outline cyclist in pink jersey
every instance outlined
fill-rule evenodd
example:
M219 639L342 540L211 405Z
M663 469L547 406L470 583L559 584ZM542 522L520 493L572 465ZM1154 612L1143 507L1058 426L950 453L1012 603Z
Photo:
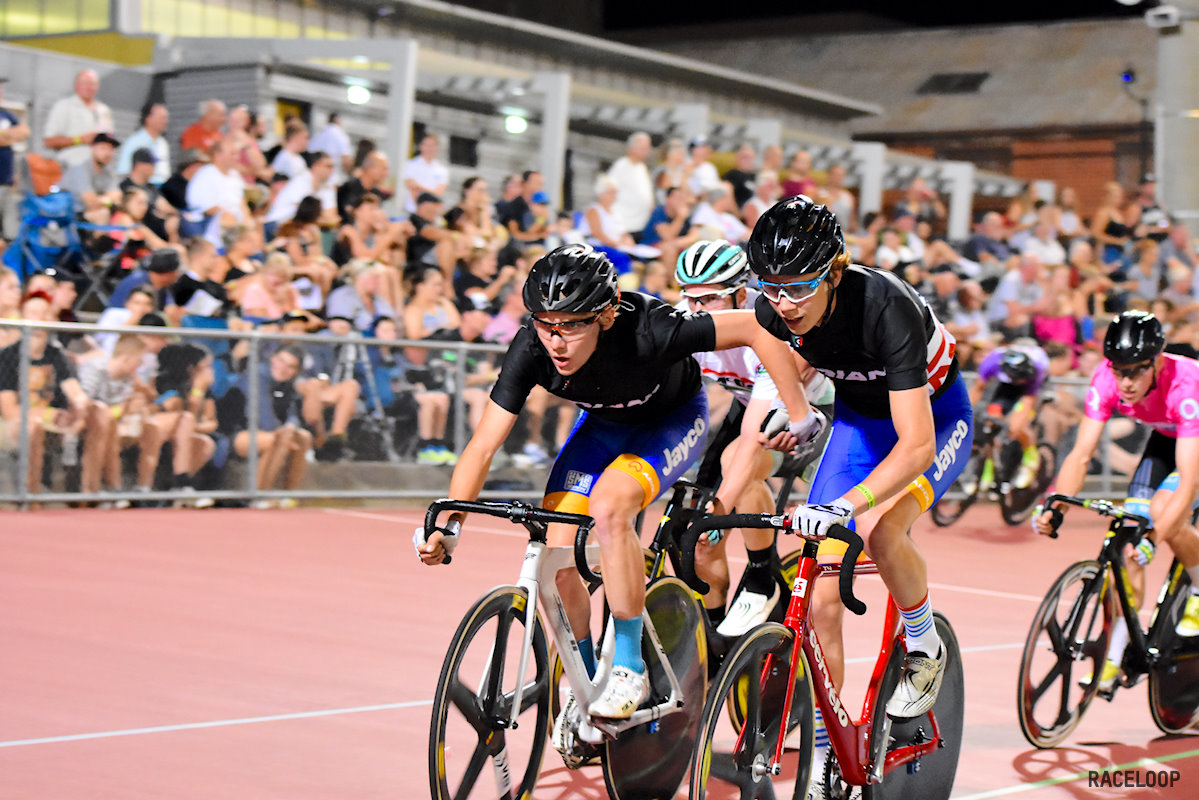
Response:
M1116 412L1150 425L1153 429L1129 486L1126 509L1153 519L1153 535L1169 544L1191 578L1191 595L1176 630L1180 636L1199 637L1199 535L1190 523L1190 514L1199 493L1199 361L1163 352L1166 340L1160 323L1152 314L1130 310L1119 315L1108 328L1104 344L1105 361L1095 371L1085 401L1085 417L1079 426L1076 444L1061 466L1055 492L1075 495L1083 486L1088 465L1098 445L1107 420ZM1119 676L1119 667L1129 636L1122 617L1116 623L1100 680L1100 689L1109 689ZM1145 593L1143 567L1152 559L1156 544L1147 536L1130 555L1129 565L1138 603ZM1034 517L1033 526L1041 535L1050 533L1050 514L1042 513Z

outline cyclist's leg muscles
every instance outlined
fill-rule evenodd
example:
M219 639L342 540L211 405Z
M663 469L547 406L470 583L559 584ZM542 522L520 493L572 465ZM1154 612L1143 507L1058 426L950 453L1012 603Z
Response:
M1190 572L1199 565L1199 535L1190 523L1189 513L1183 517L1182 522L1170 531L1162 530L1158 532L1159 538L1168 544L1183 566ZM1158 487L1151 502L1151 518L1160 520L1166 507L1174 498L1177 492L1184 491L1192 498L1196 497L1198 487L1180 487L1181 475L1176 471L1172 471Z
M1035 417L1036 397L1025 395L1015 404L1009 413L1007 418L1010 434L1013 439L1019 442L1023 450L1027 450L1035 445L1032 428L1032 423Z

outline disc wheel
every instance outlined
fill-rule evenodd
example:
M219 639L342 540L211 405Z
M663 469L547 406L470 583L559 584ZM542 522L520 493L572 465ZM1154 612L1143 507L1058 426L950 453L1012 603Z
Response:
M1169 734L1182 733L1199 722L1199 637L1179 637L1173 630L1182 616L1190 591L1190 582L1180 564L1176 560L1172 565L1169 580L1155 614L1152 631L1161 630L1164 637L1161 655L1149 670L1149 706L1155 725L1163 732Z
M1036 477L1031 485L1022 489L1013 487L1000 495L1000 508L1001 516L1008 525L1017 526L1027 521L1036 505L1052 481L1057 469L1055 448L1043 442L1038 444L1040 463Z
M934 611L936 630L947 653L947 661L937 698L931 711L919 717L890 720L889 737L884 741L881 734L887 721L886 704L903 672L904 653L898 649L892 654L879 695L879 702L874 711L871 750L873 759L884 758L891 751L928 740L932 733L932 716L936 719L941 745L917 762L899 765L885 773L881 782L863 787L862 800L948 800L954 783L960 753L964 722L964 676L959 645L955 633L944 616Z
M946 527L956 522L979 498L980 484L979 477L982 473L984 460L982 451L976 448L971 454L970 460L949 490L930 509L932 519L937 526ZM974 483L973 491L967 493L963 487L964 476L971 476Z
M1027 636L1021 660L1018 684L1017 709L1022 732L1028 742L1038 748L1055 747L1073 731L1098 692L1098 678L1106 655L1113 618L1116 612L1114 595L1097 561L1082 561L1074 564L1059 576L1038 608Z
M515 729L508 728L518 678L517 671L525 633L526 591L513 585L494 589L474 604L454 634L442 668L434 698L429 740L431 797L435 800L460 800L529 795L536 782L545 745L549 716L549 670L545 632L539 619L535 618L530 655ZM492 777L479 780L490 761Z
M677 578L665 577L656 581L647 589L645 608L680 686L683 704L681 708L645 724L626 730L614 739L606 739L601 750L604 780L611 800L668 800L674 796L688 772L707 687L707 646L702 630L704 611L689 588ZM643 645L643 655L651 683L649 703L660 703L670 695L669 679L647 637Z
M813 704L810 677L805 661L793 700L793 717L803 721L799 727L796 760L787 759L779 776L770 776L768 767L777 743L784 699L788 690L789 665L795 633L776 623L766 623L744 634L729 652L706 700L695 749L694 766L691 776L691 800L734 797L746 800L791 796L800 800L806 799L811 766ZM739 705L743 710L739 727L730 724L726 707Z

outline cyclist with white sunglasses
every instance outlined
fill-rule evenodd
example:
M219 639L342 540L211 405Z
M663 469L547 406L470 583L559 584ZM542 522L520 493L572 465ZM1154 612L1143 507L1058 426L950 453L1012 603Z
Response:
M720 385L734 397L723 421L713 432L697 472L697 484L717 489L715 513L770 513L775 505L766 479L782 470L799 475L818 456L826 437L820 436L808 447L788 458L760 446L759 433L768 414L786 412L774 383L751 348L743 347L695 354L705 381ZM774 533L768 529L740 529L749 560L740 590L726 613L725 605L731 581L724 538L720 537L696 550L696 570L712 587L703 602L719 634L735 638L769 618L782 595L774 567ZM693 244L678 257L675 275L684 295L675 308L693 312L752 308L759 293L747 287L750 273L743 248L724 240L700 241ZM831 411L833 388L830 381L795 355L810 405Z

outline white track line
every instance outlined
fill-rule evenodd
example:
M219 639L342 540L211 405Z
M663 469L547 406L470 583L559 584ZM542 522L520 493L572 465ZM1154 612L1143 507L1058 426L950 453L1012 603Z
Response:
M430 705L434 702L430 699L396 703L255 717L120 730L20 740L0 741L0 748L117 737L258 723L322 717L358 713L400 709Z

